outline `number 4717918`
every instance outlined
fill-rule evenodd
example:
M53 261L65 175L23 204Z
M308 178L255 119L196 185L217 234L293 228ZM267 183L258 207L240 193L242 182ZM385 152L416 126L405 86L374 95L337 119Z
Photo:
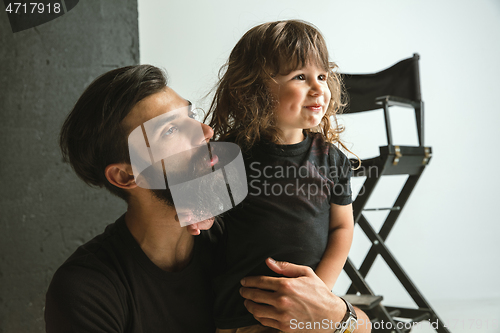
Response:
M55 3L51 4L51 3L46 4L42 3L9 3L6 8L6 12L11 13L20 14L24 13L25 14L29 13L33 14L37 12L41 14L45 12L49 13L56 13L56 14L61 12L61 3Z

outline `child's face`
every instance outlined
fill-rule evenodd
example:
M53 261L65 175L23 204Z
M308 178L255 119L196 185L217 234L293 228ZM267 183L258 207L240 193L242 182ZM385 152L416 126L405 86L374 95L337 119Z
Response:
M277 125L283 133L286 138L300 138L299 142L303 139L302 132L303 129L309 129L319 125L329 105L331 94L327 84L327 72L313 64L309 64L304 67L293 71L286 75L275 75L274 82L269 80L268 87L278 101L278 105L276 109L277 119Z

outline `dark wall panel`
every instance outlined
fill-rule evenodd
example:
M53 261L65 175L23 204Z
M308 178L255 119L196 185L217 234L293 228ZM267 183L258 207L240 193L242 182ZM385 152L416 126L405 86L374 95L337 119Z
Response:
M46 289L55 270L77 247L101 231L124 212L125 204L102 189L91 189L79 180L69 166L63 163L57 144L58 133L66 116L84 89L95 77L110 69L139 63L137 0L83 0L63 16L42 25L13 34L7 16L1 3L0 24L0 186L0 333L44 332L43 309Z

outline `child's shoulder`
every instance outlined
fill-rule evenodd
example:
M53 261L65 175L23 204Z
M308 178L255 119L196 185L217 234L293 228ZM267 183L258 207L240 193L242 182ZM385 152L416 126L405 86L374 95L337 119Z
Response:
M327 141L322 133L314 132L309 132L308 134L311 139L311 146L313 150L317 150L320 151L325 154L331 154L332 152L333 151L338 150L341 154L342 152L330 142Z
M309 132L309 136L311 137L312 141L311 147L315 150L317 150L326 155L329 155L330 163L337 165L349 165L350 161L344 152L334 144L325 140L325 137L320 133Z
M312 146L321 147L326 146L324 147L329 147L330 143L326 141L324 136L322 133L316 132L309 132L308 135L311 139L311 144Z

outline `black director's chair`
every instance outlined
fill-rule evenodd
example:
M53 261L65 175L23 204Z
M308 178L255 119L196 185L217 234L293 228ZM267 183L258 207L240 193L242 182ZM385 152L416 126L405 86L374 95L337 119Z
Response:
M437 330L440 333L449 332L430 305L421 294L384 243L406 203L419 178L430 160L432 152L431 148L424 146L424 112L420 89L418 53L411 58L405 59L385 70L374 74L354 75L342 74L349 99L345 113L355 113L383 109L387 138L387 146L380 147L380 156L362 161L362 168L354 171L354 177L367 177L363 185L364 189L353 202L354 219L372 243L371 247L358 270L348 258L344 268L352 283L347 292L346 298L366 312L374 324L384 322L384 329L375 330L401 333L410 331L411 324L426 320L439 323ZM386 306L381 303L382 296L377 296L364 280L378 255L382 257L416 304L417 308L407 308ZM414 109L415 113L419 146L399 146L393 144L389 110L390 106L397 106ZM380 178L387 175L408 175L406 182L391 208L364 209ZM379 232L375 231L363 213L368 210L386 210L390 211ZM352 165L357 165L358 161L353 161Z

